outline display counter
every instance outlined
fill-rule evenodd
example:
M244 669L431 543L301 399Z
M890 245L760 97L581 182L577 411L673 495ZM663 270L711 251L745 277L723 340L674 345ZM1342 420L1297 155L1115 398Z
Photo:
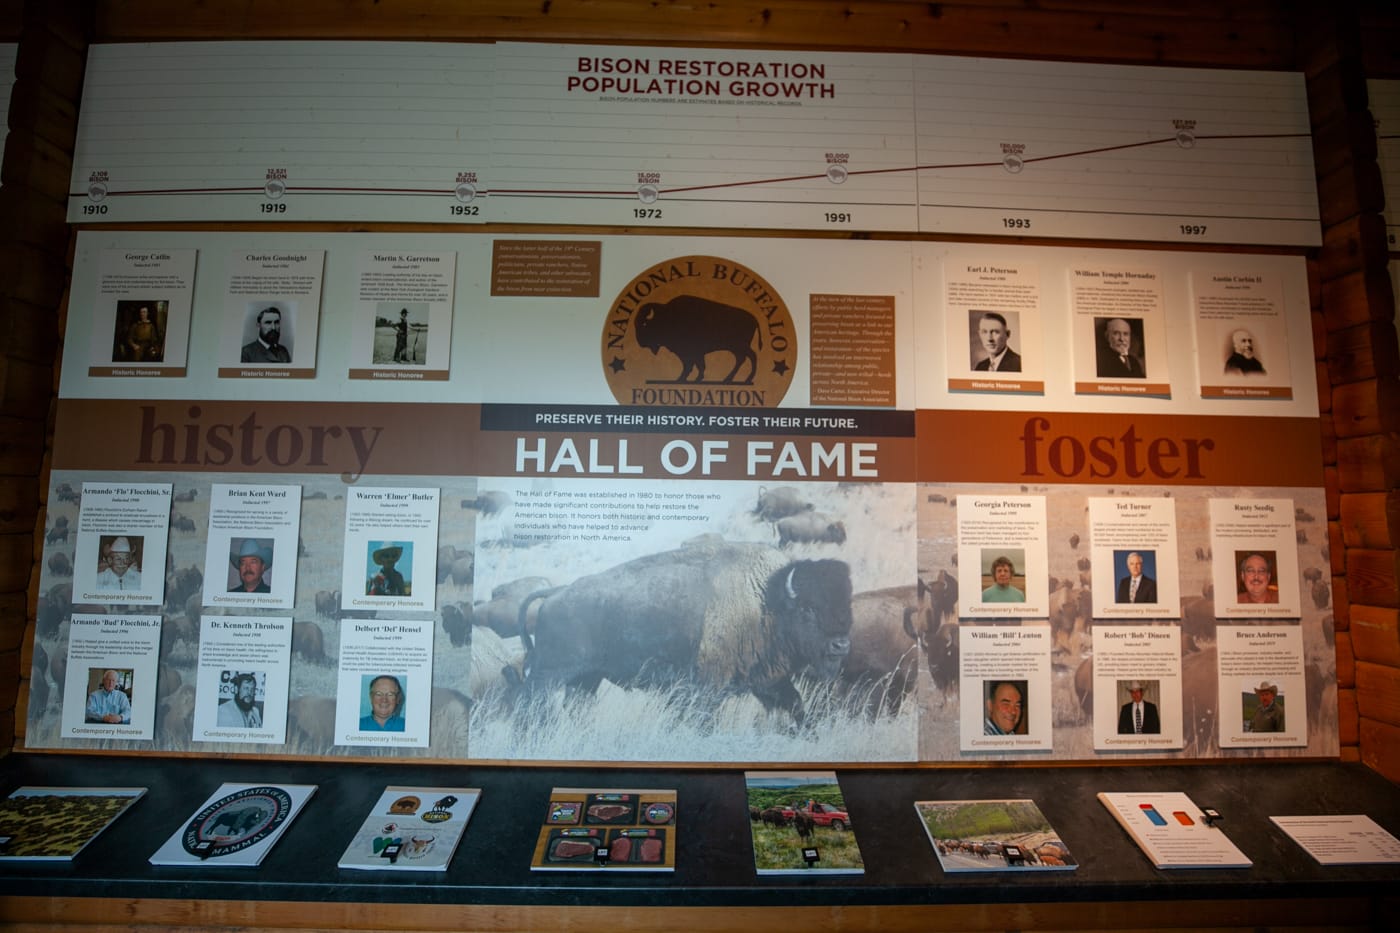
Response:
M0 883L0 921L36 923L147 923L302 928L642 929L656 927L725 929L790 923L817 928L1053 928L1295 925L1366 926L1388 913L1400 866L1323 867L1268 820L1271 815L1364 813L1400 836L1400 795L1395 786L1359 764L1248 761L1194 766L837 769L865 863L865 875L756 876L741 769L581 768L213 760L14 754L0 763L5 794L24 784L146 786L148 795L69 863L6 863ZM539 873L528 870L541 816L554 786L673 787L679 792L678 866L674 874ZM918 799L1034 798L1080 862L1075 871L1018 874L1013 871L944 874L912 805ZM335 864L378 794L387 785L474 785L484 792L460 847L446 873L346 872ZM258 868L156 868L146 860L222 782L316 783L319 790ZM1249 869L1157 870L1095 797L1097 792L1177 789L1224 816L1222 828L1255 864ZM773 909L799 912L784 920Z

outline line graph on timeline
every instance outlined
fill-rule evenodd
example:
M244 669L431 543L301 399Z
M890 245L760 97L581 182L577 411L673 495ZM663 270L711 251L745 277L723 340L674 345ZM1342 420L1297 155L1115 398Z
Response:
M96 45L90 48L67 212L70 222L253 220L433 220L471 223L483 220L475 194L476 171L488 164L493 45L381 42L175 42Z
M649 100L658 84L658 62L625 49L573 49L566 63L537 46L504 57L520 69L498 83L493 216L524 222L629 223L642 225L874 230L1308 245L1316 240L1318 220L1309 131L1301 83L1291 75L1180 70L926 57L880 57L885 74L873 75L866 56L826 60L822 74L833 95L775 101L719 97ZM667 71L715 72L714 63L679 59ZM916 89L912 99L898 94L906 62ZM783 58L769 72L794 64Z
M885 54L497 43L493 45L284 43L252 84L241 75L253 51L270 57L269 43L177 43L161 46L96 47L80 129L70 205L72 221L241 219L496 222L532 224L908 232L1301 245L1316 243L1319 224L1305 98L1298 75Z

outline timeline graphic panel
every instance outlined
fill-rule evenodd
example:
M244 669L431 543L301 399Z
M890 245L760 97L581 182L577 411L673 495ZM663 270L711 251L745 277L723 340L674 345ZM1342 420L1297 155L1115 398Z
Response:
M484 186L489 153L493 48L492 44L304 42L203 42L99 45L90 48L69 203L70 222L115 222L161 220L372 220L481 222L487 219L477 191Z
M1370 107L1376 127L1378 147L1378 162L1380 167L1386 207L1384 214L1387 227L1387 240L1392 253L1400 248L1400 80L1384 80L1372 79L1367 82Z
M1320 230L1303 76L1295 74L920 56L915 60L921 232L1106 238L1184 242L1318 245Z
M510 222L620 224L752 228L883 230L913 232L916 228L911 56L750 50L578 46L502 43L498 45L492 200L493 218Z

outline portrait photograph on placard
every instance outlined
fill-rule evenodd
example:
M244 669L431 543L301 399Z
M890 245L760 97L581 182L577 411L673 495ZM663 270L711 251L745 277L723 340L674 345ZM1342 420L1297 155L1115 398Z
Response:
M376 304L374 327L373 354L372 363L377 364L400 364L425 365L427 358L430 324L428 316L429 305L424 302L401 302L386 301Z
M169 302L165 300L142 300L117 300L112 352L112 363L158 363L164 361L166 335L169 323Z

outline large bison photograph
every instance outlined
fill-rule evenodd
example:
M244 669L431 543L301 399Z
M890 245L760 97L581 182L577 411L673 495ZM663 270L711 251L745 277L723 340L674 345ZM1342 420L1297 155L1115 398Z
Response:
M906 615L915 609L916 587L899 585L913 574L914 539L912 486L809 484L798 487L735 483L689 487L705 504L686 521L662 508L616 503L637 533L582 548L571 541L524 533L542 513L524 504L565 498L582 503L592 486L582 481L516 490L508 540L478 541L477 584L494 597L475 611L496 620L494 632L517 646L495 686L473 708L471 743L473 757L605 760L910 760L914 753L916 703L903 701L912 687L918 647L906 628ZM510 596L515 626L495 602L495 592ZM794 518L811 519L799 529L784 523ZM481 654L495 639L480 638ZM611 525L599 518L589 528Z

